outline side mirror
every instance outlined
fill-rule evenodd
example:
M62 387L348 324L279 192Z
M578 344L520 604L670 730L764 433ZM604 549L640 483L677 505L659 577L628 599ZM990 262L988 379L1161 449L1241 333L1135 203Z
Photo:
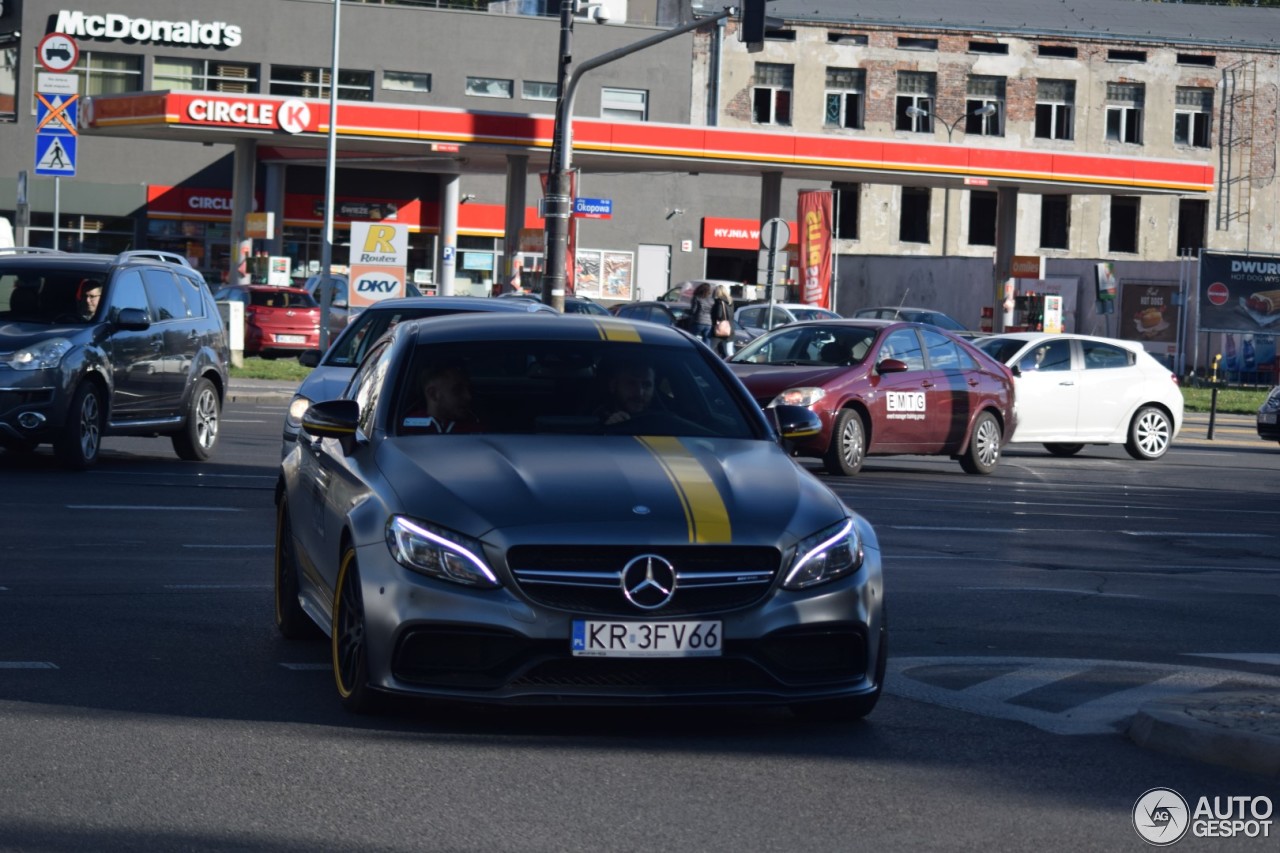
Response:
M1019 377L1022 375L1022 371L1020 367L1016 364L1009 366L1011 374L1015 377Z
M314 349L310 350L305 350L300 353L297 358L301 366L312 368L316 367L320 363L321 353L319 349Z
M121 308L115 317L113 322L117 328L129 331L144 331L151 325L145 309L137 308Z
M819 433L821 429L821 422L819 416L807 407L787 405L781 405L770 408L776 429L784 442L810 437Z
M338 439L345 454L350 454L355 444L359 414L359 404L353 400L332 400L311 404L304 413L301 422L302 431L314 437Z
M901 360L894 358L885 358L876 365L877 374L886 374L904 372L908 370L907 364Z

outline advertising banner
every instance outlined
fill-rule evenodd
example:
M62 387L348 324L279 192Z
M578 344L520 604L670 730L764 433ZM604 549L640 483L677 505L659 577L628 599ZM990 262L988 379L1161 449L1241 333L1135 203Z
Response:
M1203 252L1199 264L1199 330L1204 331L1280 334L1280 255L1230 254Z
M408 254L409 225L401 223L381 222L352 222L351 226L350 255L350 283L349 304L352 309L367 306L384 299L404 296L406 292L406 273Z
M1176 344L1177 340L1181 308L1174 302L1179 289L1176 283L1135 282L1126 280L1122 288L1120 308L1118 315L1118 337L1142 342Z
M801 290L801 302L825 308L830 307L832 215L832 191L801 191L798 195L798 218L800 229L798 240L803 274Z

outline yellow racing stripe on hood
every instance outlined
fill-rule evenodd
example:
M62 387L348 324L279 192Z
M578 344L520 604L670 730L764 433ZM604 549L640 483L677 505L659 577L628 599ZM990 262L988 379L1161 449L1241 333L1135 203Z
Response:
M636 436L637 440L651 452L668 477L676 491L686 518L690 543L730 543L732 539L731 525L727 508L717 487L706 470L690 451L676 437Z
M602 340L641 343L641 337L635 326L627 322L616 319L593 319Z

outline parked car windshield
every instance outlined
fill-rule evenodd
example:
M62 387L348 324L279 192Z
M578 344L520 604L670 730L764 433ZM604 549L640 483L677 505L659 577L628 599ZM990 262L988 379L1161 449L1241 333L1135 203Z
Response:
M998 337L989 337L976 340L972 343L978 348L1000 362L1006 364L1028 343L1023 340Z

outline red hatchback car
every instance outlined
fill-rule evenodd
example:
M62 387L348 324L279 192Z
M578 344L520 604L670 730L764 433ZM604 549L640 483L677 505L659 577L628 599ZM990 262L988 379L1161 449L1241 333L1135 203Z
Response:
M261 285L230 285L213 294L216 301L238 301L245 305L245 326L244 355L272 358L281 355L295 355L304 350L317 349L319 345L320 306L313 297L302 288Z
M958 460L966 473L991 474L1015 425L1013 378L1008 368L962 340L934 327L917 323L874 320L830 320L785 325L755 340L730 359L730 366L762 407L784 404L806 406L820 416L821 432L796 444L796 455L821 458L830 473L849 475L859 472L867 456L910 454L947 455Z

